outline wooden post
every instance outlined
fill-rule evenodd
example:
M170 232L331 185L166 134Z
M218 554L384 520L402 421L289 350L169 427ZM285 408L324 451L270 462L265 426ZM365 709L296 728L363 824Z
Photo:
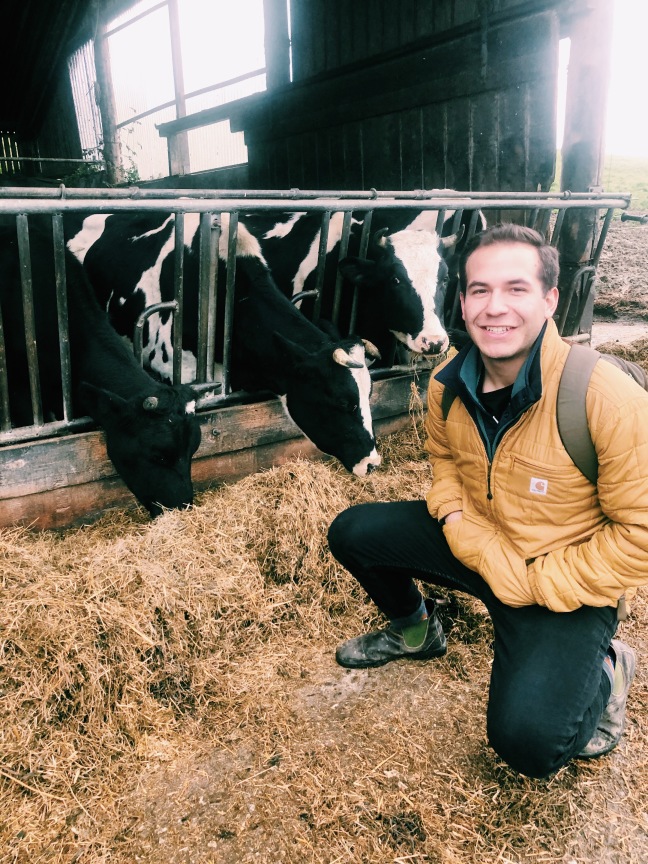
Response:
M106 165L106 180L109 185L114 185L124 180L124 174L121 157L121 147L116 128L116 110L110 64L110 55L108 41L106 36L107 24L98 10L98 25L94 42L95 71L97 86L97 102L101 118L103 134L103 155Z
M586 0L572 17L566 20L564 30L572 39L568 71L565 128L562 155L561 189L582 192L593 190L600 185L604 151L604 133L610 64L613 5L607 0ZM568 211L560 234L561 274L559 285L562 294L557 316L562 314L564 305L568 300L567 292L578 269L590 260L600 212L593 209ZM591 274L587 274L579 280L566 318L563 335L574 335L580 332L591 332L593 309L592 281ZM585 309L579 321L579 309Z
M171 48L176 108L176 119L186 116L186 104L180 36L179 17L177 0L167 0L168 8ZM168 138L169 170L172 176L190 173L190 160L187 131L182 131Z
M266 75L267 89L271 90L290 84L290 42L289 38L287 0L264 0L265 41Z

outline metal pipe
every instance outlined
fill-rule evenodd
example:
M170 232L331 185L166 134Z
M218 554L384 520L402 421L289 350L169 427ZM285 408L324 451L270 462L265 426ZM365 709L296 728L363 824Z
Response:
M5 432L11 429L10 407L9 400L9 392L6 357L4 329L3 324L2 311L0 306L0 433Z
M339 247L338 264L347 255L351 231L352 215L352 211L345 211L343 219L343 223ZM332 322L337 326L339 317L343 282L343 278L338 266L336 269L336 276L334 290L333 304L331 316Z
M210 367L208 360L208 335L209 329L211 288L215 275L214 250L212 246L212 223L213 213L202 213L200 219L199 236L200 240L199 255L198 303L196 375L197 380L211 380L213 376L213 360Z
M232 340L234 322L236 259L238 233L238 212L233 212L230 219L229 227L225 297L225 310L223 344L223 358L222 391L225 396L231 392L230 386L231 370Z
M174 277L173 281L174 289L174 299L177 304L177 310L174 317L173 324L173 384L181 384L182 370L182 357L184 306L183 302L184 286L184 258L185 254L184 237L184 216L176 211L174 215Z
M54 265L59 343L63 404L63 418L67 421L73 417L70 345L68 323L68 312L64 234L61 214L52 214L52 226L54 257ZM92 291L89 284L88 291Z
M140 199L168 197L189 198L240 198L248 200L261 199L292 199L297 200L333 198L343 200L351 199L367 201L390 199L415 203L433 199L451 203L456 199L477 199L498 201L516 199L533 202L554 199L563 201L574 200L589 201L610 197L610 192L515 192L511 191L493 192L475 192L456 190L387 190L379 192L375 190L304 190L293 188L284 190L214 189L184 189L180 190L132 186L108 189L70 187L60 184L56 187L3 187L0 191L0 197L87 198L99 198L108 197L118 199L135 197ZM0 161L6 159L21 161L25 158L42 161L47 157L17 157L0 157ZM631 192L615 192L614 197L631 198ZM61 157L61 161L91 161L65 159Z
M352 197L331 195L329 191L325 197L313 196L297 200L289 196L267 195L257 197L241 195L235 196L219 190L217 196L214 191L175 196L168 190L156 190L162 194L151 195L141 192L115 196L116 190L44 190L47 194L34 194L30 190L0 189L0 213L24 212L29 213L50 212L57 207L61 212L91 209L96 212L178 210L182 212L205 212L210 211L231 212L238 209L249 209L252 200L255 210L277 210L277 200L294 202L294 206L283 205L282 210L319 211L326 210L343 212L349 210L367 210L367 199L360 193ZM613 195L587 194L565 198L558 195L540 198L510 197L500 199L483 193L470 198L468 193L462 193L461 197L452 198L453 209L528 209L530 202L539 209L572 209L589 203L602 208L628 209L632 195L622 193ZM371 209L378 210L404 206L411 206L421 210L442 210L448 208L448 197L413 198L411 194L407 196L382 197L371 201ZM55 208L49 198L57 201Z
M315 283L315 288L317 294L314 305L313 320L316 324L319 319L322 301L327 249L329 229L331 214L330 210L325 210L322 214L321 221L318 256L318 262L316 270Z
M174 300L172 301L165 301L150 305L139 315L135 325L133 339L133 348L134 354L138 362L143 366L143 329L146 322L152 315L169 309L173 315L178 309L178 303Z
M35 425L41 425L43 421L42 406L38 360L33 291L33 286L27 214L19 213L16 217L19 260L22 294L25 340L33 420Z

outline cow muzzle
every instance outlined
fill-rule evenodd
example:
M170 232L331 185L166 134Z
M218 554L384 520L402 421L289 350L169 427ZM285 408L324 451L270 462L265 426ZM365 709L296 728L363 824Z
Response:
M374 449L370 455L359 462L353 467L352 472L355 476L362 477L366 476L378 467L381 462L381 458L375 449Z
M443 353L449 348L449 339L446 333L442 337L436 336L430 337L420 336L415 340L413 340L413 350L419 353L427 355L435 355Z

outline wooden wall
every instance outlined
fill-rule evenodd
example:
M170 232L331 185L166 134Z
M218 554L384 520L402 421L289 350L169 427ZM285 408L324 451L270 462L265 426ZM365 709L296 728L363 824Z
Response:
M559 26L555 11L533 11L547 5L505 1L485 3L474 0L452 0L349 3L344 0L317 0L292 4L293 85L270 92L232 119L232 129L244 129L249 157L250 188L382 189L451 188L467 190L547 190L554 177L556 124L555 111ZM482 10L489 6L500 10L487 15Z

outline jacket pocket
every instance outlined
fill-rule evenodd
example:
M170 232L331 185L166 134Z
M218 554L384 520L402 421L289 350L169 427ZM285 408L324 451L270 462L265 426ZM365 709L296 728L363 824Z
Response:
M534 604L535 601L530 589L526 563L501 533L489 525L477 522L464 513L462 519L443 525L444 534L452 554L468 568L478 573L489 586L497 598L507 605L515 607Z

